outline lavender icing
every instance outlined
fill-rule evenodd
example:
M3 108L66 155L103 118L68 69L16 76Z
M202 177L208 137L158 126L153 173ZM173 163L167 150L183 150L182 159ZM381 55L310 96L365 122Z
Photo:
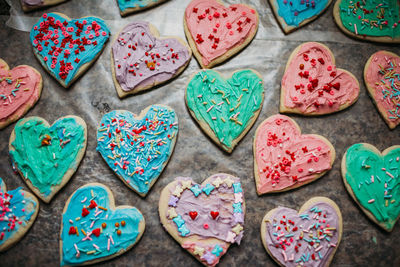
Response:
M333 253L337 245L340 238L339 230L340 224L338 215L332 206L323 202L319 202L309 206L304 212L299 213L295 210L284 207L278 207L266 223L267 230L265 239L269 250L273 257L285 266L297 266L301 264L307 266L327 266L330 260L331 253ZM323 231L321 235L318 234L319 231ZM294 224L289 223L290 219ZM289 231L286 228L288 225ZM327 228L330 228L329 233ZM316 207L318 209L312 210Z
M227 242L227 237L232 228L238 224L243 224L244 220L244 209L242 204L242 213L234 213L233 205L235 202L235 196L233 186L229 187L223 182L219 187L212 190L208 196L203 192L196 197L194 193L190 190L184 190L178 200L174 202L176 213L181 216L184 221L187 228L190 232L187 236L198 235L204 238L213 237ZM233 183L240 183L240 179L226 174L217 174L208 179L209 183L210 184L219 178L223 181L227 178L232 179ZM237 235L235 236L234 241L239 245L244 232L242 231ZM217 218L213 219L210 214L211 210L220 212ZM198 215L194 220L190 217L189 212L196 211ZM191 178L179 177L175 180L184 181L191 180ZM204 224L208 224L208 229L203 228ZM171 193L172 195L175 188L171 188ZM199 187L204 188L206 184ZM194 186L195 182L192 182L192 186Z
M43 5L44 1L42 0L22 0L23 4L30 6L34 6Z
M154 36L150 29L149 23L145 22L132 22L122 29L112 47L112 52L114 63L115 77L123 91L127 92L155 84L161 83L174 77L180 68L184 66L191 58L191 51L176 38L171 38L159 39Z

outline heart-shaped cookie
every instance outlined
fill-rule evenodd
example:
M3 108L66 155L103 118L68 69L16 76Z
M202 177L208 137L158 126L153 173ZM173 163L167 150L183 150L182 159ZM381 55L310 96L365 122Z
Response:
M358 99L359 91L359 84L354 75L347 71L335 67L335 59L329 48L322 44L315 42L308 42L300 45L293 51L287 63L284 75L282 79L281 86L280 112L289 113L297 113L305 115L319 115L333 113L344 109L350 106Z
M158 38L159 34L156 28L152 24L145 22L131 22L120 31L115 40L112 46L111 60L113 79L119 97L123 97L129 94L134 94L153 87L169 80L180 74L186 67L190 61L192 52L185 42L178 37L168 37Z
M342 176L346 189L362 210L369 218L385 230L391 232L400 215L400 206L398 202L400 198L400 146L398 145L387 148L381 153L372 145L365 143L359 143L351 146L344 155L342 161Z
M309 183L319 178L332 168L333 163L335 159L335 150L331 143L325 138L319 135L310 134L302 136L300 128L295 121L288 117L283 115L273 115L262 122L256 131L253 145L254 163L254 170L257 193L260 195L267 193L286 191Z
M69 180L75 172L85 153L87 141L87 128L86 124L80 117L74 116L65 116L57 120L50 126L46 120L40 117L30 117L19 120L10 136L9 145L9 151L13 165L31 190L40 198L48 204L54 196Z
M240 179L228 174L221 173L213 175L205 180L201 185L196 183L190 178L179 177L174 181L170 183L162 190L159 203L159 212L161 223L169 234L185 249L204 265L209 266L215 266L226 252L232 243L240 244L243 234L244 224L245 206L243 190L241 186Z
M97 133L97 138L98 142L97 149L109 166L115 173L128 187L136 192L141 196L145 196L156 181L167 164L175 146L178 130L178 118L173 109L164 105L156 104L146 108L137 116L128 111L122 110L115 110L104 115L100 123Z
M328 8L332 1L333 0L314 0L310 2L309 0L294 1L290 0L269 0L271 6L275 16L283 31L287 34L295 30L316 19Z
M85 265L107 260L122 254L133 247L140 239L145 229L145 221L143 216L137 208L127 205L115 207L113 194L108 187L98 183L90 183L76 190L69 198L65 206L63 211L60 235L60 252L61 266Z
M39 209L39 203L36 197L30 193L19 188L8 191L4 182L0 177L0 211L1 209L0 218L0 252L5 251L20 240L25 235L36 219Z
M117 1L121 16L125 16L129 14L144 10L153 7L166 1L168 0L117 0Z
M244 4L234 4L226 7L218 0L194 0L186 7L184 18L184 27L186 36L196 58L202 68L210 68L223 62L241 50L251 42L257 32L259 20L256 10Z
M264 89L261 75L253 70L242 70L234 72L230 78L226 80L217 72L213 70L201 70L192 76L186 88L185 97L187 106L193 118L197 121L204 132L218 145L227 152L231 153L237 144L251 128L258 116L261 110L264 98Z
M78 19L71 19L66 15L59 13L45 13L33 27L30 33L30 38L34 53L44 68L63 86L67 88L80 76L88 69L101 53L105 45L109 38L110 32L105 23L102 19L95 17L86 17Z
M380 113L390 129L394 129L400 122L400 57L392 52L384 51L378 51L371 56L367 62L364 69L364 79L368 92Z
M279 207L270 211L265 215L261 224L261 236L264 247L270 256L281 266L328 266L332 260L341 240L342 234L342 216L339 208L333 201L328 198L322 197L315 197L310 199L301 207L299 211L284 207Z
M0 130L11 123L17 120L28 112L28 111L38 100L41 94L43 83L41 74L35 68L25 65L20 65L10 70L8 65L4 60L0 59Z
M400 43L400 1L396 0L384 1L374 1L368 0L364 1L344 0L337 0L334 6L333 15L336 23L343 32L352 37L364 40L387 43Z
M67 1L69 0L20 0L22 8L24 12L29 12L38 9L46 7L56 5Z

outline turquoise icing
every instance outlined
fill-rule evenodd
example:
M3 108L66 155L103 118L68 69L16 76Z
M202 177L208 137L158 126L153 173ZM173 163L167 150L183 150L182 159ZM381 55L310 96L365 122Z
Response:
M44 124L44 119L37 117L34 117L26 119L20 120L16 125L14 130L15 134L15 139L12 143L12 147L10 154L12 161L16 164L18 169L43 195L48 196L52 191L52 187L60 184L65 173L70 169L77 169L79 162L77 158L80 151L84 148L85 134L85 130L83 126L77 123L76 119L72 117L63 118L58 120L50 127ZM46 135L50 136L51 140L49 145L42 145L42 142Z
M122 11L126 10L128 8L135 8L140 7L142 8L154 3L158 2L160 0L118 0L119 9Z
M299 26L299 24L305 20L318 15L325 9L328 4L328 0L276 0L278 4L278 13L285 21L287 25L295 26ZM312 3L316 4L313 7Z
M163 165L168 161L172 148L172 143L173 137L177 135L178 129L178 120L176 114L172 109L162 106L152 105L142 120L137 120L131 112L120 110L116 110L104 115L101 121L97 134L98 143L97 149L103 157L107 163L115 172L118 176L123 178L130 186L140 193L147 193L153 180L157 178L161 173L164 167Z
M114 210L110 210L110 200L105 186L95 185L87 185L78 189L72 196L66 210L63 214L62 221L63 228L61 233L62 247L62 251L61 266L82 264L88 261L96 260L96 259L110 256L128 248L135 243L139 234L138 228L140 222L144 220L142 215L135 207L127 208L118 208ZM71 227L77 227L79 235L73 234L69 234ZM85 206L90 213L86 217L82 217L82 210ZM92 199L98 204L96 208L89 208ZM90 233L95 229L101 229L99 236ZM85 236L82 232L83 229L86 234L90 234L91 239L83 240ZM117 233L117 228L122 232L119 236ZM106 227L102 228L102 223L106 223ZM122 226L121 221L125 221L125 226ZM107 209L107 211L99 208L99 206ZM77 248L79 251L79 257L77 257ZM119 227L114 226L119 222Z
M80 67L86 63L91 62L102 50L110 35L110 31L103 20L95 17L87 17L79 19L67 20L59 15L53 13L49 13L43 15L33 27L30 33L30 40L34 48L34 51L40 55L40 60L46 67L49 72L58 80L64 81L68 85L72 80ZM60 25L56 22L65 23ZM64 63L66 67L62 67Z
M24 196L23 190L20 187L16 189L5 192L5 185L1 177L0 180L0 241L0 245L1 245L16 234L22 226L26 226L28 221L30 220L36 209L37 203L32 199ZM19 218L14 221L14 217ZM22 224L17 223L22 221Z

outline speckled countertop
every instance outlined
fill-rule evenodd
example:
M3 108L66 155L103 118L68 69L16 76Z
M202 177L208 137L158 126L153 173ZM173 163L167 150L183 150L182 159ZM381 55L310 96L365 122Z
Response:
M104 52L84 76L69 89L64 89L45 72L33 55L27 30L43 11L30 13L21 18L25 23L18 25L12 21L13 28L5 25L9 17L9 8L0 0L0 57L7 61L11 68L21 64L32 65L40 71L44 79L43 93L40 100L27 115L39 115L51 122L64 115L73 114L81 116L88 125L88 145L86 154L78 170L67 185L56 196L50 204L41 203L39 215L31 230L17 245L0 255L0 266L55 266L59 264L59 235L62 209L67 198L79 187L90 182L100 182L110 187L115 196L117 205L127 204L135 206L141 210L146 220L146 230L141 240L133 249L119 257L98 265L105 266L193 266L200 265L191 255L183 250L164 230L160 224L158 214L158 201L162 188L178 176L192 176L197 183L217 172L226 172L242 178L247 208L244 237L240 246L233 245L222 259L219 266L272 266L276 265L263 248L259 231L261 220L267 211L279 205L297 209L312 196L325 196L334 200L342 210L344 230L341 243L332 262L332 266L400 266L400 241L400 225L396 225L392 233L386 233L369 220L356 205L344 188L340 172L340 161L346 149L354 143L367 142L382 150L392 145L400 144L400 128L390 131L378 113L367 93L362 78L363 67L369 56L378 50L383 49L399 53L399 46L380 45L353 40L342 34L334 23L332 15L332 6L316 21L287 36L282 33L273 16L267 0L240 1L252 4L260 13L260 27L255 39L244 51L215 69L228 74L237 69L252 67L261 73L265 82L265 98L264 105L255 125L230 155L224 153L206 137L190 116L184 104L184 88L190 75L200 67L194 58L182 75L170 82L151 91L121 100L117 96L111 77L110 62L110 42L105 48ZM263 119L278 112L280 83L287 60L292 50L304 41L319 41L330 47L336 57L337 66L351 71L360 81L361 89L359 100L350 108L332 115L315 117L290 116L298 122L303 132L323 135L331 141L338 154L332 170L322 178L308 185L289 192L258 197L255 188L253 169L252 143L255 129ZM146 198L142 198L127 188L111 171L96 150L96 128L103 114L113 109L125 109L137 113L148 105L156 103L167 104L174 108L180 118L179 135L174 153L168 165ZM115 0L93 1L72 0L66 3L45 10L62 12L72 17L95 15L105 19L114 35L125 23L134 20L146 20L152 22L159 30L162 35L177 35L184 38L182 19L188 0L171 0L155 8L121 19ZM20 186L27 188L22 180L12 169L8 152L8 140L15 123L0 131L0 175L10 189ZM18 1L14 0L12 14L22 15ZM239 1L225 1L233 4Z

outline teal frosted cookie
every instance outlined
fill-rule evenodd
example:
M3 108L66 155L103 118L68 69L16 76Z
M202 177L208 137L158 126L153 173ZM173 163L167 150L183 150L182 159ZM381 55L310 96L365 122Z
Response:
M275 16L283 31L287 34L308 23L316 19L328 8L332 1L333 0L296 0L298 1L290 0L269 0L270 3Z
M50 202L54 196L69 180L75 172L85 153L87 141L87 128L86 124L80 117L74 116L68 116L57 119L50 127L47 121L40 117L29 117L18 121L10 137L9 144L9 151L13 165L31 190L46 203Z
M63 211L60 235L60 252L61 266L85 265L107 260L115 257L125 252L134 246L140 239L145 229L145 221L143 216L139 210L134 207L126 205L115 207L113 194L108 187L98 183L90 183L76 190L70 197L67 202Z
M8 191L4 182L0 177L0 248L0 252L5 251L20 240L25 235L36 219L39 209L39 204L37 198L30 193L19 188Z
M336 23L342 31L348 35L359 39L387 43L400 43L400 0L366 0L362 1L350 0L338 0L335 4L333 11L334 18Z
M382 153L372 145L365 143L359 143L352 146L347 150L342 160L342 176L346 189L367 216L385 230L391 232L400 215L400 146L398 145L387 148Z
M108 40L110 35L110 31L105 23L102 19L95 17L86 17L78 19L71 19L66 15L59 13L45 13L33 27L30 33L30 41L35 55L44 68L64 87L68 87L89 68L101 53Z
M116 0L120 11L121 16L125 16L129 14L137 12L142 10L147 9L167 1L168 0Z
M175 146L178 130L178 118L173 109L164 105L156 104L146 108L138 116L126 110L115 110L104 115L97 131L97 149L100 153L108 165L125 184L140 195L145 196L156 181L167 164Z
M264 98L264 93L263 82L260 74L252 69L235 71L229 79L224 79L217 71L211 70L202 70L194 74L187 85L185 98L187 106L192 116L198 123L204 132L218 145L227 152L231 153L238 142L244 137L256 120L261 110Z

